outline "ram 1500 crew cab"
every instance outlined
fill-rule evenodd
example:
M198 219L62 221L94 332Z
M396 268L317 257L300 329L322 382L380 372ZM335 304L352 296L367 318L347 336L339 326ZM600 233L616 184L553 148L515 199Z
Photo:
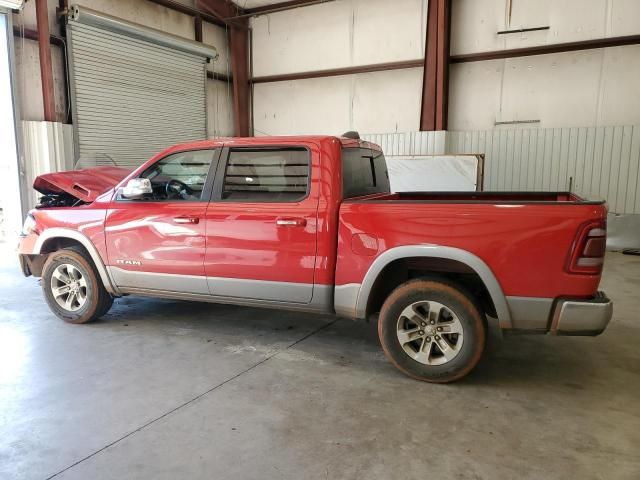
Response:
M116 296L139 295L330 313L361 320L378 314L378 333L384 353L397 368L416 379L444 383L463 377L476 365L484 349L488 316L496 319L502 330L571 335L598 335L612 318L612 303L598 289L606 247L606 207L603 202L586 201L570 193L390 193L385 159L379 146L356 139L327 136L296 137L236 138L172 146L133 171L110 166L38 176L33 187L43 194L40 205L27 216L19 248L23 274L40 277L44 296L53 313L69 323L84 323L106 314Z

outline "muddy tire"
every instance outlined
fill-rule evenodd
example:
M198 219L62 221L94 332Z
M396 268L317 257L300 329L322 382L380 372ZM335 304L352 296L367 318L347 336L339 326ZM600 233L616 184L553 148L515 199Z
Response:
M443 281L418 279L409 281L395 289L384 303L378 321L378 334L384 352L389 361L405 374L415 379L428 382L443 383L453 382L465 376L476 366L484 350L486 335L486 327L479 310L470 295L454 284Z
M82 249L70 247L50 254L43 268L41 283L45 299L53 313L66 322L76 324L85 323L96 319L106 314L113 304L113 297L107 292L91 259Z

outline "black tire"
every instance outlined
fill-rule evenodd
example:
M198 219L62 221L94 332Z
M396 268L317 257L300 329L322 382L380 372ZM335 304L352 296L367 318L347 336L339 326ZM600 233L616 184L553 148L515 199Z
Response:
M441 383L453 382L467 375L478 363L485 347L486 333L485 323L471 296L458 286L444 281L419 279L407 282L395 289L383 304L378 321L378 334L384 352L389 361L405 374L415 379L428 382ZM438 304L443 306L441 315L432 326L429 310L438 311ZM461 331L461 333L441 333L445 330L452 331ZM444 353L445 349L452 358L447 359ZM410 319L406 313L416 314Z
M113 297L106 291L93 262L83 249L70 247L50 254L43 268L41 283L45 299L53 313L66 322L74 324L86 323L97 319L106 314L113 304ZM76 294L73 307L72 311L60 305L54 296L52 279L57 269L67 265L74 267L80 274L80 278L85 280L82 287L78 287L80 294L84 294L84 304L79 305L80 300ZM62 296L62 302L67 297Z

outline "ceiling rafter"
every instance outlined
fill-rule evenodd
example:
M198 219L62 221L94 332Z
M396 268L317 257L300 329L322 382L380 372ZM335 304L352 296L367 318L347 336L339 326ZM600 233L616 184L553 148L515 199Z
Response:
M225 22L216 16L209 14L197 8L190 7L187 5L171 0L148 0L148 1L185 14L194 17L201 17L205 21L220 26L224 26Z
M199 9L213 16L226 23L233 23L234 17L242 16L245 12L242 8L237 5L230 0L197 0L196 4Z
M244 9L244 15L252 16L283 11L302 7L316 5L336 1L334 0L288 0L290 1L277 2L270 4L257 7Z

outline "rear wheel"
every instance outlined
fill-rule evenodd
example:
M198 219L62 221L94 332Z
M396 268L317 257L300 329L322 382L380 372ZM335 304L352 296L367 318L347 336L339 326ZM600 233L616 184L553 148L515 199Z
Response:
M482 317L471 296L455 285L440 281L426 280L412 280L395 289L384 304L379 317L378 331L381 344L387 358L400 370L411 377L424 381L442 383L455 381L467 375L477 364L484 350L486 331Z
M50 254L44 266L41 282L45 298L52 312L66 322L77 324L92 321L107 313L113 303L113 299L105 289L92 261L82 249L68 248Z

